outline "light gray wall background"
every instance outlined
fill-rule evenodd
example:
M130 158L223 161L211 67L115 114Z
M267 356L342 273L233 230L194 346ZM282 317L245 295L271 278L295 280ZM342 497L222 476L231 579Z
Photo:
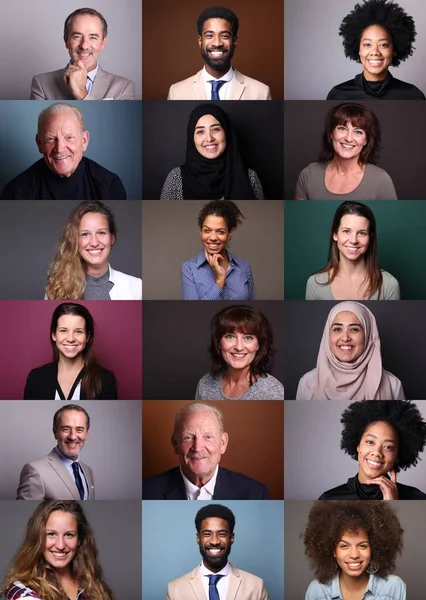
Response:
M82 461L92 468L94 475L96 500L140 500L142 471L141 460L142 453L141 412L141 401L80 401L79 405L86 409L91 419L89 434L80 457ZM44 401L23 402L13 401L1 401L0 406L0 454L3 458L0 469L0 499L5 500L15 500L20 473L24 464L47 455L57 445L52 430L54 413L60 408L60 402Z
M404 530L404 548L401 557L397 557L395 574L402 578L407 585L407 598L415 600L424 598L424 573L425 554L424 541L426 537L426 503L422 501L392 501L392 505ZM307 521L309 511L312 506L313 502L289 502L285 501L285 600L304 599L307 587L314 578L314 572L310 570L307 558L304 555L304 544L300 536L304 531Z
M142 102L110 102L94 101L90 102L74 101L66 103L76 105L83 114L86 128L90 134L89 145L84 155L115 173L121 178L129 200L140 200L142 196L142 172L141 168L142 156ZM29 101L5 101L0 103L0 190L4 187L10 180L42 158L35 141L38 116L43 109L55 102L50 101L35 102Z
M64 20L75 10L87 6L82 0L68 0L62 3L55 0L16 0L11 3L3 3L0 25L0 79L1 83L0 99L30 99L31 80L34 75L64 68L70 59L63 39ZM135 99L142 99L142 3L131 0L94 0L87 5L100 12L108 23L108 40L100 58L100 64L104 70L127 78L135 82Z
M141 501L113 502L104 501L93 503L84 501L83 506L87 518L94 532L99 553L98 559L103 569L105 580L112 589L116 600L138 600L141 596ZM8 566L23 539L27 522L39 503L35 501L20 502L0 501L0 530L1 534L0 557L0 576L2 580Z
M325 491L345 483L358 472L358 463L340 449L342 426L340 419L343 412L350 404L335 400L309 402L285 401L285 500L315 500ZM397 481L416 487L426 493L426 457L423 453L418 465L397 473ZM426 415L426 401L422 400L415 403L425 419Z
M350 79L362 71L362 65L345 57L341 38L339 34L339 27L344 17L353 9L358 0L285 0L285 49L284 54L285 100L314 99L325 99L332 87ZM426 12L424 8L424 0L399 0L398 4L414 19L417 33L414 45L415 49L413 55L397 67L389 69L395 78L414 84L426 93L426 71L424 67L426 56Z
M202 562L196 538L195 515L205 502L169 501L143 501L143 520L143 598L150 600L164 600L168 582L189 572ZM229 558L230 562L238 568L254 574L263 579L269 594L269 600L283 600L284 596L283 566L284 562L284 501L255 501L220 501L236 515L235 538ZM176 600L190 600L187 596ZM240 600L246 600L247 596L242 596Z
M142 265L144 285L144 299L182 299L181 276L181 268L182 262L196 256L202 248L198 224L198 213L207 202L202 201L180 202L164 202L142 201L143 222L142 220L143 240ZM242 224L234 231L229 249L236 256L250 262L253 274L258 300L282 300L284 269L283 263L284 243L284 202L275 200L269 201L251 201L237 201L236 203L245 217Z
M30 200L12 201L3 200L0 204L0 267L2 274L2 284L0 288L0 299L14 300L25 299L40 299L44 298L47 271L54 256L56 247L67 219L80 201L64 201L40 200L35 202ZM141 202L106 201L105 203L113 212L118 230L117 239L111 250L110 261L112 268L140 278L142 272L141 257Z

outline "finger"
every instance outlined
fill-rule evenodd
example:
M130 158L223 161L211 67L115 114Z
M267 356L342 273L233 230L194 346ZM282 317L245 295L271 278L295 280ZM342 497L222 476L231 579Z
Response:
M396 476L396 472L395 470L391 470L390 473L391 480L396 486L397 481Z
M84 63L80 60L77 62L77 66L82 69L85 70L86 70L85 67Z

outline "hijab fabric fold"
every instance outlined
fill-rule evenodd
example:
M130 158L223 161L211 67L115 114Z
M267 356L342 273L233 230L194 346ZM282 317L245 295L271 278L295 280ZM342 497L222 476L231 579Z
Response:
M253 199L254 195L248 177L248 170L245 166L239 152L237 140L227 113L217 105L213 103L204 103L196 107L191 113L187 128L187 142L185 163L181 167L183 191L183 199L208 199L212 200L225 199ZM205 115L211 115L216 118L224 130L226 138L226 147L223 153L216 158L209 159L202 156L196 148L194 141L194 130L199 119Z
M381 399L386 400L392 399L392 390L389 378L382 366L380 340L375 318L371 311L364 305L357 302L348 301L336 304L331 310L328 316L323 333L317 361L317 381L314 399L369 400ZM354 362L348 363L339 361L334 355L330 347L330 331L333 321L337 314L346 310L356 315L360 322L365 334L365 343L363 352Z

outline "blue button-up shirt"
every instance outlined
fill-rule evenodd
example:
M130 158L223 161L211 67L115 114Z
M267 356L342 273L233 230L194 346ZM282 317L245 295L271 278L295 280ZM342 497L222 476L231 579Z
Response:
M406 585L397 575L390 575L385 579L372 574L371 573L362 600L406 600ZM315 580L311 582L305 596L305 600L344 600L340 590L339 579L339 574L336 574L329 584L323 584Z
M205 256L203 249L196 257L187 261L182 264L182 296L184 300L254 300L256 296L254 282L250 264L246 261L235 257L228 251L229 265L226 275L226 279L224 289L216 284L216 277Z

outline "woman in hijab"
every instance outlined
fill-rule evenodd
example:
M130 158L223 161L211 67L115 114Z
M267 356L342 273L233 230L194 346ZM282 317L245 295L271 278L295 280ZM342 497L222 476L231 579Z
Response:
M413 45L416 35L414 20L396 3L391 0L364 0L364 2L356 4L354 8L343 20L338 34L343 37L343 44L346 57L362 64L363 71L354 78L334 87L327 96L328 100L376 99L391 100L425 100L425 96L416 86L394 78L388 70L390 66L396 67L403 61L413 54Z
M161 200L206 199L212 200L225 199L263 199L263 192L261 183L255 171L246 168L240 155L237 140L228 116L225 111L215 104L211 103L206 103L197 106L191 113L187 128L187 143L185 163L180 167L176 167L170 171L165 181L161 194Z
M410 500L426 500L426 494L417 488L397 482L397 473L416 465L419 459L419 455L424 449L426 442L426 424L417 406L410 401L397 401L353 402L342 414L341 421L343 428L340 446L343 451L358 462L358 473L345 483L323 493L319 500L359 499Z
M299 382L296 399L305 400L324 400L328 399L339 400L400 400L405 398L401 382L395 375L383 369L380 348L380 340L375 318L369 309L360 303L348 301L336 305L330 310L324 329L317 360L317 367L304 375Z

